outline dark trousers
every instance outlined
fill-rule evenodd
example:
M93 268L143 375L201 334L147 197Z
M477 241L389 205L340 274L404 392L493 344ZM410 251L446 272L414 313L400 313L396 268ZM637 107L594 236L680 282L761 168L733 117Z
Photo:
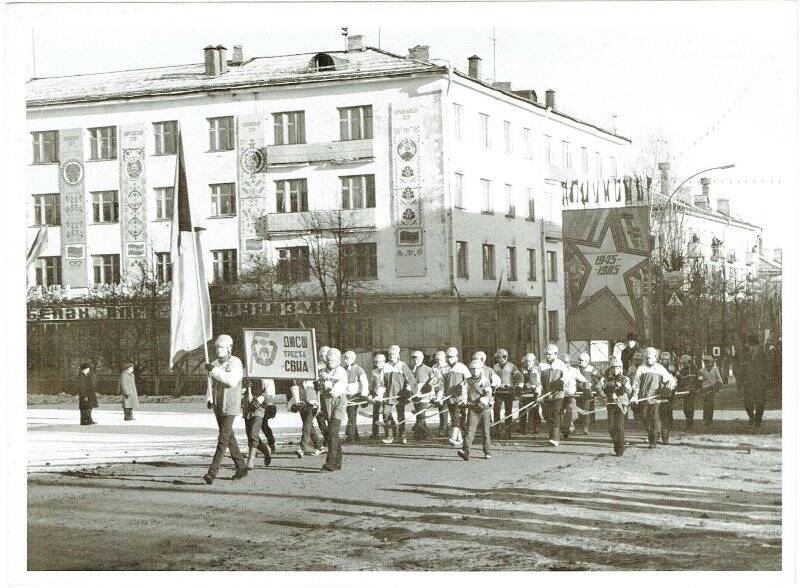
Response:
M323 439L327 439L327 425L328 421L327 410L327 405L328 399L323 396L320 400L320 408L316 416L316 421Z
M123 408L124 414L124 420L127 421L133 420L133 409L131 408Z
M310 444L313 444L313 448L317 449L321 448L322 444L320 437L314 426L315 414L315 407L307 406L300 410L300 414L302 422L302 426L301 439L299 449L304 452L308 452L311 448Z
M347 406L347 422L345 432L347 440L359 440L359 433L357 425L358 410L359 406Z
M645 404L640 407L641 414L645 424L649 444L654 445L656 444L661 432L659 412L659 403L653 403L651 404Z
M328 451L325 464L332 470L340 470L342 463L342 451L339 436L341 420L337 418L330 418L327 423L327 443Z
M577 413L576 409L576 398L573 396L569 396L562 399L561 410L561 431L567 435L573 432L575 427L574 424Z
M714 408L715 402L715 395L716 393L713 389L712 391L706 392L703 397L703 420L705 425L711 425L713 421Z
M414 413L418 413L415 417L415 423L413 429L414 439L423 440L428 437L428 429L426 419L426 411L428 407L428 402L414 402Z
M397 433L398 428L397 425L397 421L394 416L395 410L395 406L390 404L383 404L381 411L384 428L384 438L394 438Z
M491 413L488 409L480 412L470 407L467 411L467 417L466 433L463 438L463 450L469 455L471 445L474 440L477 430L480 425L483 436L482 440L484 453L488 455L490 451L491 440L490 435L490 421Z
M405 438L406 422L405 424L406 416L406 408L408 404L406 401L401 400L397 403L396 407L398 423L397 422L398 434L401 439Z
M764 403L759 403L750 402L745 405L745 409L748 415L750 423L759 426L761 425L763 416L764 408Z
M462 407L458 405L451 401L448 401L448 411L450 423L451 428L458 428L462 430L465 428L462 425ZM449 434L452 438L452 431L449 431Z
M253 416L245 419L245 422L248 439L248 447L251 449L256 449L260 451L265 455L270 454L270 447L262 441L260 435L262 428L263 416Z
M611 404L607 406L608 422L608 428L613 444L614 450L617 455L622 455L624 452L625 442L624 433L626 414L615 404Z
M88 425L93 422L91 412L93 407L80 407L80 425Z
M493 416L493 422L499 422L502 408L504 415L502 428L510 435L513 425L513 417L509 415L513 413L514 396L510 394L498 394L494 397Z
M541 403L529 407L519 413L518 418L518 426L519 432L524 434L530 431L534 433L538 433L538 427L544 423L542 412ZM534 397L519 398L520 408L537 399Z
M551 399L545 400L546 412L546 418L548 426L548 431L549 439L556 441L559 439L559 433L561 425L562 398Z
M669 435L673 426L673 400L671 399L660 404L659 409L659 417L661 429L660 434L662 442L667 444L669 441Z
M585 411L590 412L594 409L594 399L590 396L582 395L576 397L576 405ZM579 414L576 419L576 427L582 430L588 430L590 423L590 415L581 415Z
M449 424L450 418L450 412L449 407L446 405L439 408L439 422L438 433L440 436L444 436L448 435Z
M267 444L273 449L275 445L275 439L274 434L269 424L269 418L263 418L261 425L261 430L264 434L267 440Z
M685 395L683 402L683 411L685 418L685 425L688 430L693 423L695 408L696 393L693 392Z
M379 438L380 434L379 432L380 428L380 424L382 412L382 405L378 403L373 404L372 419L372 438Z
M237 469L241 469L245 467L245 463L234 434L232 428L236 416L222 414L215 411L215 415L218 425L219 431L217 445L215 453L208 471L208 475L212 478L216 477L219 470L226 451L229 450L231 457L235 463Z

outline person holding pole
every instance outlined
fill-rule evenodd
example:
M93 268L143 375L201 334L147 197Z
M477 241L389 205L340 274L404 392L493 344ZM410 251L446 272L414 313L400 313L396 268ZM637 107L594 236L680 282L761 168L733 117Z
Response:
M347 371L348 377L348 389L347 394L349 403L351 403L347 408L346 442L354 442L360 439L357 423L359 403L365 400L368 396L369 386L367 375L364 369L356 363L356 352L349 350L343 354L344 363L343 367Z
M559 446L559 435L561 427L561 413L568 368L558 356L558 347L552 343L547 345L545 352L545 361L540 363L539 368L543 396L547 396L546 405L546 419L548 424L549 444L554 447Z
M237 480L246 476L248 472L244 458L239 449L233 430L234 419L241 412L243 368L240 359L231 354L233 341L228 334L220 334L215 341L217 357L214 361L205 363L211 382L212 405L219 429L216 451L208 471L203 478L208 485L212 484L217 475L226 451L230 451L231 457L235 463L236 470L231 479Z
M633 404L638 404L641 408L641 414L645 422L649 447L655 450L660 432L659 401L665 388L671 390L675 388L677 384L675 377L662 365L657 361L659 356L658 350L652 347L647 347L645 351L645 363L638 367L633 379L632 386L633 395L629 401Z
M491 445L490 428L491 422L491 400L493 389L490 381L484 371L485 364L479 359L473 359L469 364L470 377L463 381L462 385L466 398L465 407L467 415L466 433L463 439L463 447L457 453L464 461L468 461L470 456L470 448L475 436L478 426L482 426L484 459L491 459L490 449Z
M416 350L411 353L412 361L410 368L415 378L417 390L413 402L413 408L415 416L415 423L412 429L412 435L415 440L426 440L428 436L428 432L425 412L432 397L437 381L437 376L435 370L424 363L424 353L420 350Z
M243 403L242 410L245 422L248 441L247 470L254 470L256 453L260 450L264 456L264 465L268 466L271 462L271 447L262 441L260 435L267 407L267 398L264 391L253 392L253 378L246 378L246 392L243 396Z
M516 385L522 392L519 402L521 407L532 401L537 402L542 389L537 359L534 353L528 353L523 356L520 369L516 372ZM519 432L523 434L527 433L529 423L534 435L538 434L538 427L544 422L540 402L531 407L523 410L518 414Z
M449 410L439 404L439 400L443 395L445 377L449 371L450 367L447 360L445 351L440 350L435 353L435 359L433 368L436 378L434 388L435 395L430 404L438 409L439 423L437 433L437 437L445 437L448 435L449 423Z
M619 457L623 455L625 446L624 430L626 414L629 402L628 397L631 391L631 386L629 378L623 374L623 365L621 359L615 357L610 361L610 366L606 371L601 381L601 387L606 399L608 428L613 444L615 454Z
M324 359L325 366L318 372L317 386L320 396L325 398L324 406L327 411L327 441L328 453L326 461L321 468L328 472L341 470L342 460L342 454L339 433L341 425L347 414L348 397L347 393L348 375L346 370L340 365L341 359L341 351L336 348L329 348Z

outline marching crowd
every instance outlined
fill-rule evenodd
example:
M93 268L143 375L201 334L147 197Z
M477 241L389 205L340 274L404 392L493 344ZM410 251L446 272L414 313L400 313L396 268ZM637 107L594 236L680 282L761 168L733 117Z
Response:
M429 439L428 419L438 420L438 437L445 437L463 460L469 461L477 431L481 432L484 459L491 459L491 436L509 438L513 432L536 436L540 427L546 428L549 444L554 447L577 432L587 435L591 415L607 410L607 424L615 455L622 456L625 449L625 423L629 413L643 425L650 449L669 442L674 405L682 396L686 430L692 430L696 402L701 400L705 426L712 424L715 395L723 381L712 357L704 355L701 369L696 369L690 355L682 355L676 363L672 354L649 347L642 350L632 338L619 358L613 358L604 373L591 365L589 354L581 353L575 367L568 353L559 355L557 345L547 345L542 362L529 352L522 357L519 367L510 361L505 349L497 349L494 365L488 365L486 353L475 352L468 364L462 361L456 348L436 352L429 367L421 351L411 352L411 366L400 359L400 348L393 344L386 353L375 353L371 370L358 366L355 352L326 347L319 349L318 380L292 383L286 408L300 416L302 431L297 456L327 454L322 470L333 471L342 469L340 430L344 422L346 443L361 439L356 423L359 414L372 420L371 438L387 443L407 444L407 429L416 440ZM265 465L269 465L276 446L268 420L276 415L274 381L245 379L241 361L231 354L233 341L229 335L220 335L215 342L217 358L206 365L212 384L208 408L213 409L220 429L216 451L204 481L212 485L227 450L237 466L233 479L241 479L254 467L257 451L263 452ZM745 350L746 369L742 372L745 407L752 426L758 429L763 414L766 386L757 341ZM248 437L248 456L241 454L232 429L235 418L243 413Z

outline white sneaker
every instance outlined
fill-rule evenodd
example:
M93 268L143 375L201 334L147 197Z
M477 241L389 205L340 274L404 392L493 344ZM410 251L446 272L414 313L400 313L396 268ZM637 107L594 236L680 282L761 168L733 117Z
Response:
M559 446L559 442L557 440L553 440L551 439L547 442L554 447L558 447Z
M450 438L449 440L448 438L449 443L455 447L459 447L463 445L463 441Z
M318 453L327 453L328 449L325 445L318 450Z
M391 438L386 438L382 439L382 443L386 444L390 444L394 442L394 438L390 437Z
M303 458L304 454L304 453L301 449L297 449L295 452L298 458Z
M317 456L324 452L323 451L319 449L316 449L311 453L315 456Z

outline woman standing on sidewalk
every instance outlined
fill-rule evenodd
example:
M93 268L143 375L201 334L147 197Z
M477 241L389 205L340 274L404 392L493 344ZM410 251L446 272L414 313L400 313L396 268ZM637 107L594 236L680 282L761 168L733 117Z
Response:
M128 360L123 366L118 385L118 393L121 394L125 421L130 421L135 420L133 416L133 409L139 407L138 396L133 372L134 370L134 363Z

